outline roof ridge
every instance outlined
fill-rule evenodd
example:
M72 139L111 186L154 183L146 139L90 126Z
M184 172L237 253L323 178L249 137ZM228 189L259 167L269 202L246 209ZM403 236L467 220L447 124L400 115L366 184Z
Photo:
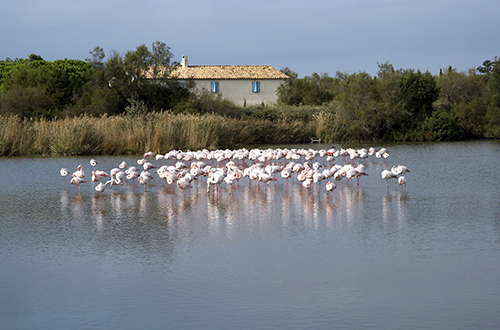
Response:
M189 65L186 67L180 66L176 67L173 73L179 79L214 79L212 80L221 79L284 79L289 77L270 65Z
M244 66L261 67L272 67L271 65L263 64L259 65L247 64L227 65L228 64L196 64L194 65L190 64L189 63L188 68L191 67L210 66L221 66L219 67L226 66L236 66L240 67L241 66L246 67Z

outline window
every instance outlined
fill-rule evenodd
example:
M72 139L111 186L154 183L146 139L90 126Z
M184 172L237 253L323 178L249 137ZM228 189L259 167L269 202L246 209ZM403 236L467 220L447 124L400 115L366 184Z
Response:
M252 84L252 92L255 93L259 93L260 91L260 82L258 81L253 81Z
M183 81L180 82L180 87L183 88L185 88L185 82Z
M216 93L220 92L219 91L219 82L211 82L211 92Z

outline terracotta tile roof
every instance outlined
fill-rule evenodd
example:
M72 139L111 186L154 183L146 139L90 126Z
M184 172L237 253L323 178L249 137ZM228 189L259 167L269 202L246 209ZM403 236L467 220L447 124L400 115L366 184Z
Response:
M288 78L288 76L268 65L190 65L185 68L180 66L171 74L176 75L177 79L208 79L212 80L233 79L283 79Z

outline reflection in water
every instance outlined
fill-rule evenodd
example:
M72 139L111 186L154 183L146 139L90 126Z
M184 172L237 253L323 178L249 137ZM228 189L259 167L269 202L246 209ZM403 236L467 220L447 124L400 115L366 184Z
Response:
M288 236L306 231L312 235L333 230L350 230L362 220L366 213L374 215L380 212L385 229L401 227L405 221L405 210L406 192L395 191L382 195L382 203L377 207L364 205L370 200L366 180L358 186L355 182L344 182L331 192L326 191L323 184L314 184L309 188L304 188L298 181L291 179L287 185L274 183L268 186L240 183L238 187L213 189L208 193L203 189L192 188L184 193L178 189L173 191L168 187L161 187L156 190L113 191L102 194L95 193L91 200L92 219L98 231L102 232L108 218L138 222L148 219L144 224L152 223L167 226L169 238L182 237L188 241L200 235L204 235L202 228L206 225L206 234L210 237L222 236L231 239L245 233L263 235L279 231ZM63 189L60 196L60 205L62 214L70 212L75 219L85 219L86 198L84 194L74 195ZM280 219L278 229L273 219ZM199 185L206 186L203 180Z
M86 213L85 202L85 198L82 194L77 194L71 198L70 206L70 210L72 215L75 219L82 220L84 219Z
M392 236L402 228L405 224L405 206L406 196L404 192L398 191L393 192L393 193L382 196L382 217L384 228L388 236Z
M102 196L100 197L96 195L92 198L93 203L92 205L93 217L95 225L99 232L102 232L103 228L103 220L104 216L103 211L103 205Z

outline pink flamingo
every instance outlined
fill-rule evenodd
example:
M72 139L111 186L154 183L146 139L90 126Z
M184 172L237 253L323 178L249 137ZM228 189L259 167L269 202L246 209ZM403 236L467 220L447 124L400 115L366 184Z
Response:
M105 172L101 170L95 170L97 171L92 171L92 181L94 182L103 181L101 180L105 177L107 177L110 175Z
M78 171L72 172L74 173L70 176L73 177L84 178L85 174L83 170L83 165L78 165L77 170Z
M330 192L336 189L337 187L335 183L330 181L327 181L326 184L326 190Z
M77 192L80 193L80 185L81 183L85 183L88 181L83 180L83 178L77 176L73 176L70 182L70 183L77 186Z

